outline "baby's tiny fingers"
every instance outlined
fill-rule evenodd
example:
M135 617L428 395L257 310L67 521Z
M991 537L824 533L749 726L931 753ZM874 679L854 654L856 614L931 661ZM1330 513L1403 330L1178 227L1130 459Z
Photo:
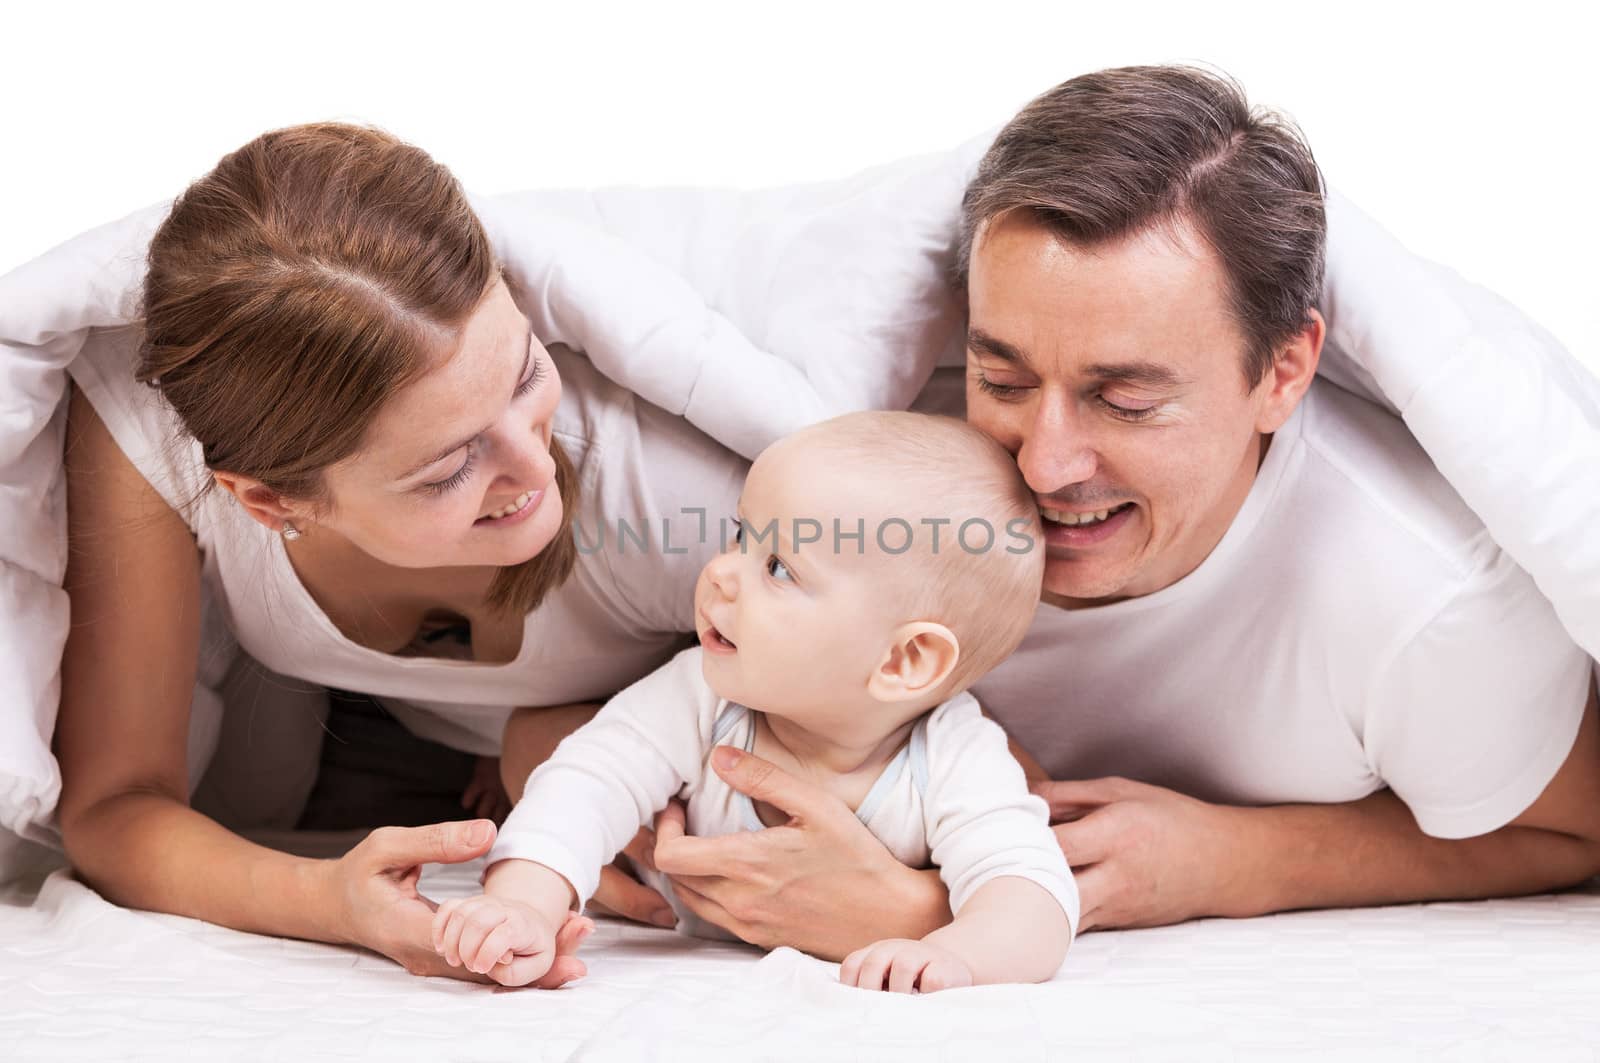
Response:
M894 957L894 945L886 943L880 943L870 948L860 967L856 983L861 988L876 991L883 990L887 974Z
M849 954L841 963L839 979L842 985L856 986L861 965L869 949L861 948Z
M491 930L476 950L472 953L468 968L476 973L487 974L496 966L510 961L514 956L513 941L513 925L508 921L502 923Z
M964 966L948 960L936 960L928 965L922 972L919 987L924 994L947 989L965 987L972 985L971 973Z
M913 950L903 950L896 955L890 967L888 989L892 993L910 994L916 986L918 976L922 974L927 964L926 957Z

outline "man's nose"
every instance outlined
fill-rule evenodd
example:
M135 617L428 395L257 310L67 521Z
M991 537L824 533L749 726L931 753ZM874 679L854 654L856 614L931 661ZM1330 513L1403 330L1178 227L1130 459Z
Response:
M1060 396L1052 396L1039 403L1027 428L1017 456L1018 465L1029 487L1039 494L1048 494L1064 487L1088 481L1095 475L1098 467L1098 455L1092 438L1086 430L1075 404Z

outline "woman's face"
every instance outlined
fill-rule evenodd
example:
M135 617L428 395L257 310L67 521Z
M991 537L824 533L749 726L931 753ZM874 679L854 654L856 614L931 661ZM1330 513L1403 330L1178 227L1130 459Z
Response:
M563 508L550 450L551 421L561 396L561 383L554 364L501 281L497 281L464 327L456 351L395 394L377 415L360 452L326 470L325 479L332 505L309 516L309 534L335 533L381 562L408 568L516 565L538 555L563 528Z

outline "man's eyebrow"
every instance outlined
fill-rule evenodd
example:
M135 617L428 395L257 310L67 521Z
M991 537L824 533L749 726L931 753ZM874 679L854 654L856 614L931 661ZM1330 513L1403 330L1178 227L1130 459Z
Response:
M967 334L967 346L979 352L1012 364L1027 367L1028 359L1020 349L977 328L969 327Z
M402 480L410 478L422 470L442 460L468 444L482 434L485 428L445 448L434 456L417 464L398 478ZM523 382L532 359L532 347L533 333L530 325L524 344L526 351L524 360L513 384L512 394L515 395L515 390Z
M1157 390L1173 389L1186 383L1185 379L1168 367L1155 362L1141 361L1114 363L1096 363L1085 368L1086 375L1100 380L1145 386Z

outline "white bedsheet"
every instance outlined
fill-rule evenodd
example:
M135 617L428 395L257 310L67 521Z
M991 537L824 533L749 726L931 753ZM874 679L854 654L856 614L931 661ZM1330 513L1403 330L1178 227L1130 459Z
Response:
M602 919L584 950L590 977L560 992L510 991L411 976L379 957L341 948L244 934L192 920L118 909L60 871L43 883L15 884L0 896L0 1054L5 1060L367 1060L852 1060L1278 1059L1316 1055L1337 1059L1595 1059L1600 1051L1600 882L1576 893L1513 900L1287 914L1252 920L1210 920L1172 928L1084 935L1055 981L1043 986L989 987L921 997L895 997L840 987L835 967L786 949L771 954ZM473 890L479 867L428 868L422 887L437 899Z

